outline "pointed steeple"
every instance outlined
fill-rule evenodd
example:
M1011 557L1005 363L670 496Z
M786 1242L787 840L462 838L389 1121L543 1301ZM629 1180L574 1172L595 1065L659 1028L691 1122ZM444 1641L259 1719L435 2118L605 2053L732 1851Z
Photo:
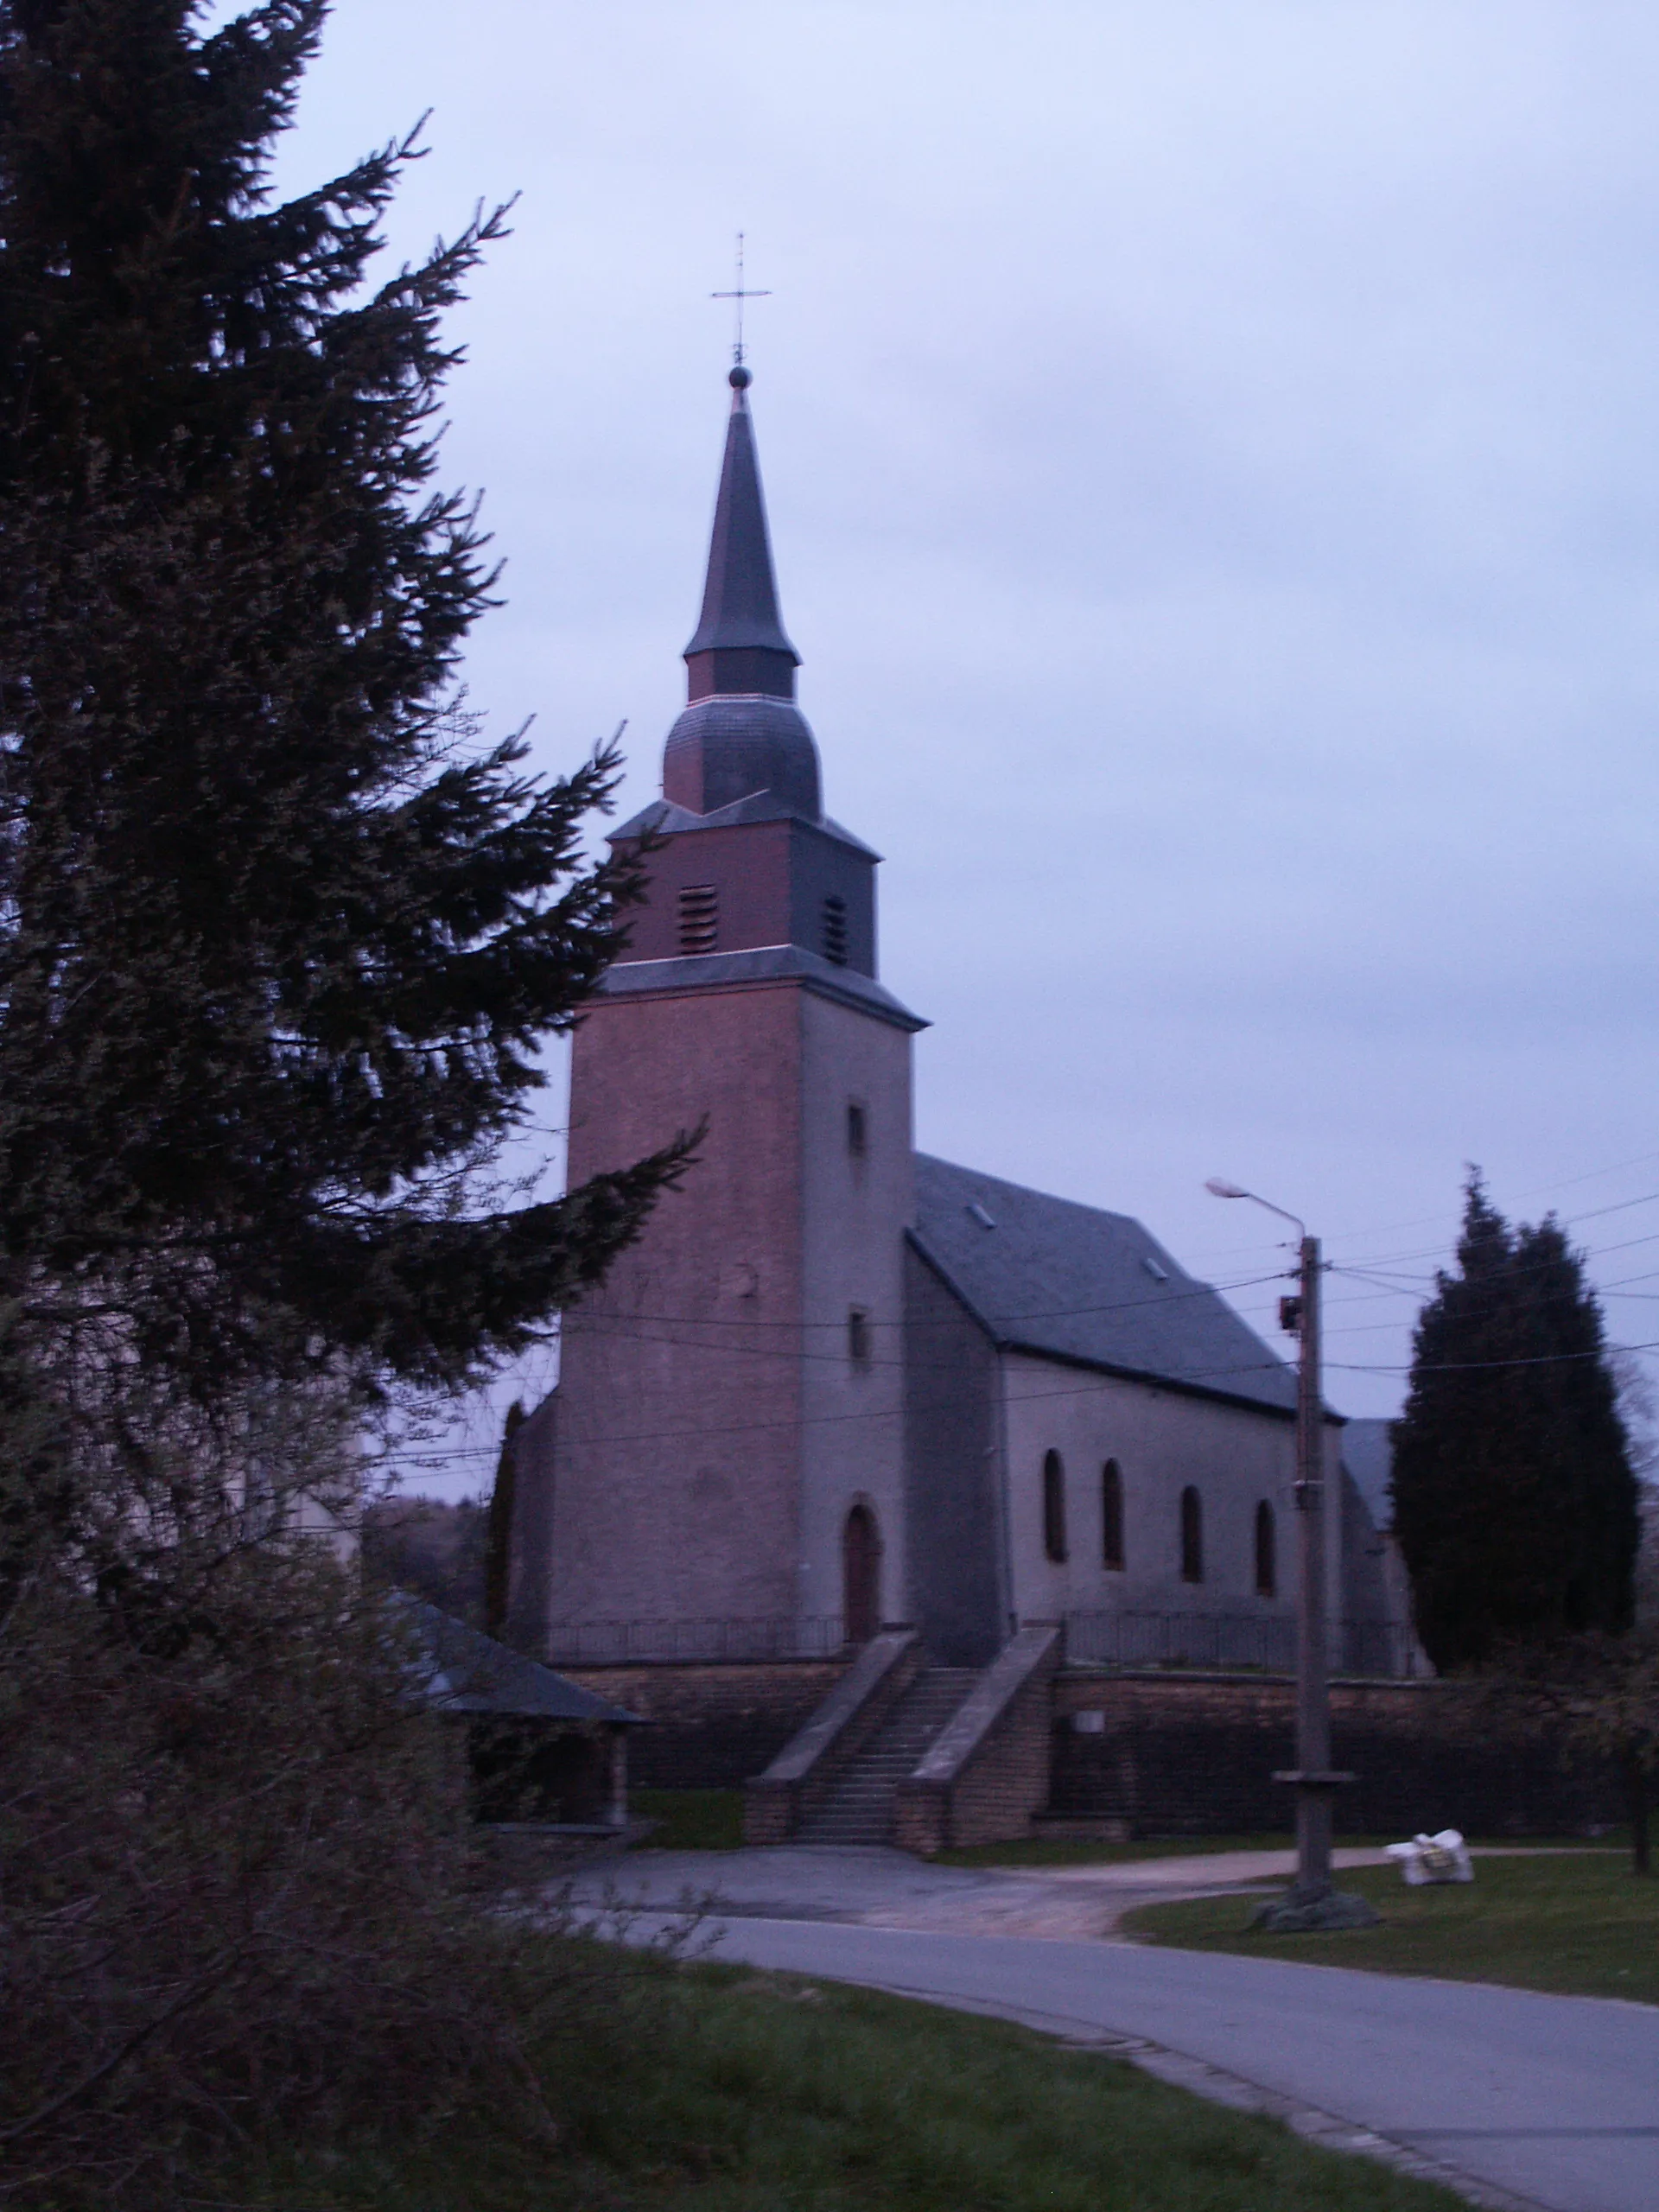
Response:
M752 374L741 362L728 372L733 395L699 626L685 652L691 702L720 693L760 694L788 700L794 696L794 671L800 658L781 626L760 479L746 395Z

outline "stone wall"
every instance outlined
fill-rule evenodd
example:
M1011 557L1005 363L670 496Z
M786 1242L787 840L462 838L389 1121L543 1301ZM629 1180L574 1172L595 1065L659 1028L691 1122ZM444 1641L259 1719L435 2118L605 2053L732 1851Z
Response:
M1292 1819L1291 1791L1270 1780L1272 1770L1294 1766L1294 1683L1257 1676L1091 1674L1073 1669L1054 1685L1050 1815L1135 1836L1249 1833L1288 1827ZM1611 1773L1559 1764L1536 1744L1503 1740L1465 1685L1432 1681L1333 1683L1332 1693L1333 1766L1358 1777L1335 1798L1338 1833L1415 1832L1452 1825L1475 1835L1570 1834L1618 1821L1622 1810Z
M561 1669L565 1676L654 1725L631 1732L628 1773L633 1786L655 1789L737 1788L763 1770L811 1716L847 1672L848 1659L683 1664L664 1663Z

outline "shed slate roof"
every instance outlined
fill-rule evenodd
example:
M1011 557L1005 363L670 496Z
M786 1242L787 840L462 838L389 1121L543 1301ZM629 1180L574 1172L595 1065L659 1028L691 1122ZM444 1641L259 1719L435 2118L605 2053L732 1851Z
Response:
M916 1157L917 1245L995 1338L1006 1346L1294 1414L1295 1376L1212 1288L1192 1277L1132 1217L1084 1206L919 1154Z
M400 1600L433 1669L423 1682L423 1694L446 1712L620 1724L636 1723L639 1718L429 1604L400 1592Z

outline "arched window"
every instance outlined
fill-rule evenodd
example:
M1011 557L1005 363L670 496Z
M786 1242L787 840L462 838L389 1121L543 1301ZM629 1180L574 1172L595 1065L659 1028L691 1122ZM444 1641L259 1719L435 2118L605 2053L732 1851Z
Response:
M1102 1473L1102 1554L1105 1568L1122 1571L1124 1566L1123 1497L1121 1471L1115 1459L1105 1461Z
M1189 1485L1182 1491L1180 1500L1180 1531L1181 1578L1190 1583L1200 1583L1204 1580L1202 1507L1199 1494L1194 1487Z
M849 1643L868 1643L878 1632L880 1615L880 1583L881 1546L876 1519L869 1507L861 1502L852 1506L844 1522L842 1543L844 1636Z
M1273 1509L1267 1501L1258 1503L1255 1521L1255 1585L1257 1594L1266 1598L1274 1597L1276 1591L1276 1533Z
M1043 1529L1046 1554L1052 1562L1065 1563L1067 1554L1064 1465L1058 1452L1051 1449L1044 1454L1042 1478Z

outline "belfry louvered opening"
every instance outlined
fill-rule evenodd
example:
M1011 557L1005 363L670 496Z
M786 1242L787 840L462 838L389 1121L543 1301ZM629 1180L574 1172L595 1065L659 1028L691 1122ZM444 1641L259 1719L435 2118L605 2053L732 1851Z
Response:
M823 953L833 964L846 965L849 958L849 934L847 902L839 894L830 894L824 899L823 912Z
M683 887L678 894L678 929L680 950L685 954L707 954L716 950L718 933L718 893L713 884Z

